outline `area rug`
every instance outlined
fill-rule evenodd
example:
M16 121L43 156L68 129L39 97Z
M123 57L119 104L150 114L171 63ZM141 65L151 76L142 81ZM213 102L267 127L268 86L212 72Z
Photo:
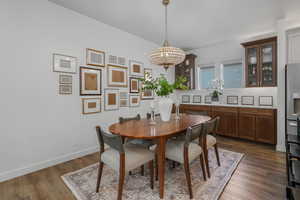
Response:
M219 149L221 163L221 167L218 167L214 151L209 151L209 159L211 178L206 181L203 178L199 160L199 158L190 164L194 199L199 200L214 200L218 199L222 192L238 165L243 156L243 154L222 149ZM118 174L107 166L104 165L103 173L100 187L98 195L95 191L98 168L98 164L94 164L85 168L63 175L62 178L66 184L78 200L114 200L117 198L118 180ZM154 187L151 191L148 171L147 170L145 176L140 176L140 170L138 169L131 175L127 175L125 180L123 192L123 200L159 200L158 183L156 180ZM174 169L170 167L168 163L166 163L165 186L165 200L189 200L184 170L182 166L179 166Z

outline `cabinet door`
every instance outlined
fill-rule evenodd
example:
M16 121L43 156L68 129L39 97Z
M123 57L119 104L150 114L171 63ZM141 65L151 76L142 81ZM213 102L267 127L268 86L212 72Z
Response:
M246 139L255 140L255 136L256 116L252 114L244 114L240 113L239 118L239 124L238 128L239 134L238 134L240 138Z
M257 46L253 46L251 47L247 47L246 50L246 86L249 87L258 87L259 85L259 47Z
M256 117L256 141L261 142L272 144L275 144L275 124L273 116L269 116L259 115L257 116Z
M269 86L276 86L276 47L275 42L270 42L272 43L268 43L261 45L260 52L260 86L264 87Z
M221 135L235 137L237 136L237 115L234 113L227 112L213 111L213 117L219 116L220 118L220 122L219 127L217 131L218 134Z

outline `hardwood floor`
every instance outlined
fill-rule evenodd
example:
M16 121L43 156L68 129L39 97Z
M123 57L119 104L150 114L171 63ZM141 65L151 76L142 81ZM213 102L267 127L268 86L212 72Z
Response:
M275 200L284 199L285 193L286 178L285 171L285 154L281 153L275 152L272 147L248 142L220 137L218 140L220 149L222 148L238 152L245 153L245 155L230 181L224 190L220 198L222 200ZM4 182L0 183L0 200L75 200L73 195L63 182L60 176L66 173L85 167L98 161L98 155L97 153L73 160L17 178ZM158 183L156 182L154 187L158 187Z

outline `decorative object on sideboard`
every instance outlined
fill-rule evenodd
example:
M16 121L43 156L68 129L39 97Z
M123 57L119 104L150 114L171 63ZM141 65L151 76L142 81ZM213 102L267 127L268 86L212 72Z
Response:
M206 95L204 98L204 103L207 104L211 104L212 103L212 99L211 95Z
M169 121L171 117L172 106L173 104L173 100L169 97L177 87L183 89L187 88L184 84L187 80L183 77L178 77L173 84L169 83L165 76L161 76L157 78L149 80L141 79L143 86L142 90L149 89L155 92L157 94L156 95L160 97L158 105L160 114L162 121Z
M126 66L126 58L112 55L109 55L108 58L108 64L122 66Z
M259 96L259 106L273 106L273 96Z
M169 66L174 66L184 61L185 57L185 52L179 48L173 47L169 45L168 38L168 33L167 14L167 7L170 2L170 0L162 0L162 2L165 7L165 40L163 46L151 52L150 56L150 60L153 64L162 66L167 70Z
M119 92L120 100L120 107L129 107L129 94L126 90L126 93L125 91L121 91Z
M115 89L107 88L104 90L105 97L104 98L104 109L107 111L114 110L118 110L119 108L119 89Z
M128 84L128 69L127 67L112 65L107 65L107 69L108 77L107 76L108 86L111 87L123 87L127 88Z
M193 95L193 103L201 103L201 97L202 99L201 95Z
M182 103L190 103L190 95L182 95Z
M212 90L213 90L211 94L212 100L214 102L219 102L219 96L223 94L224 84L225 83L221 80L217 79L213 79L210 84L211 84L211 86Z
M87 48L86 51L86 64L92 66L101 67L105 67L105 52L103 51L101 51L93 49Z
M94 95L101 95L102 87L102 79L101 74L102 76L101 69L97 69L85 67L80 67L80 94L81 96Z
M53 54L53 71L56 72L72 73L76 73L77 69L77 58L75 57L70 56L61 54Z
M72 93L72 84L60 84L59 87L59 94L64 95L71 95Z
M140 105L140 95L130 95L129 98L129 103L130 107L139 107Z
M129 63L130 72L130 76L143 77L144 75L144 67L142 62L134 61L135 60L130 60Z
M130 93L139 93L140 91L140 80L137 78L131 77L129 78L130 82Z
M227 96L227 104L234 105L238 105L238 96Z
M91 114L100 113L101 111L101 98L83 98L82 101L82 113L85 114Z
M241 96L241 104L244 105L254 105L254 96Z

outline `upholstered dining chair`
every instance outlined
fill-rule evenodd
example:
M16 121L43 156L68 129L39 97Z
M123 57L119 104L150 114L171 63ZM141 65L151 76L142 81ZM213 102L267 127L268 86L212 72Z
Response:
M215 117L215 118L203 124L203 133L204 137L202 138L206 138L206 140L200 141L194 140L194 142L199 144L200 143L203 149L205 160L206 168L208 177L210 178L209 160L208 157L208 149L213 148L214 148L218 165L219 166L221 166L218 149L217 141L216 136L216 132L218 128L220 120L220 117Z
M135 145L139 145L140 146L148 149L153 145L154 145L153 141L152 140L138 139L126 139L124 140L123 138L123 142L128 143ZM141 118L140 114L135 115L137 116L131 117L126 117L128 118L123 117L119 117L119 123L124 123L128 121L136 120L140 120ZM144 167L142 164L141 169L141 175L144 175Z
M192 187L191 183L190 166L189 166L191 162L195 160L196 158L200 157L200 162L202 170L204 180L206 180L206 176L205 169L203 153L201 146L199 144L192 142L193 140L198 139L202 141L200 138L202 137L203 131L203 126L204 125L201 124L190 127L186 130L185 140L169 140L167 143L166 148L166 152L165 154L167 159L171 160L184 165L185 172L187 184L189 192L190 197L192 200L193 196Z
M102 174L104 164L108 165L112 169L119 173L119 184L118 189L117 200L122 200L122 194L125 175L127 172L147 163L149 164L150 174L150 185L153 190L153 171L154 173L153 165L153 161L155 156L153 152L145 148L134 145L127 144L123 144L121 136L109 134L104 132L98 125L96 128L96 130L100 146L100 157L98 175L96 189L96 191L98 194L100 185ZM110 148L104 149L104 144L108 145Z

